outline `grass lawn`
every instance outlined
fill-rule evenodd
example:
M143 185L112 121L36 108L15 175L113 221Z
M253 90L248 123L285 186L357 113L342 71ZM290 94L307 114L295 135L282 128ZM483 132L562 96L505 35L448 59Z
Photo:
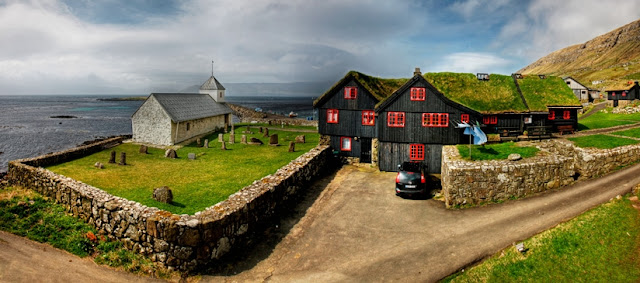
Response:
M579 130L583 130L605 128L622 125L632 124L635 123L640 122L640 113L628 114L618 114L598 112L584 119L579 119L579 124L578 126Z
M535 156L535 155L539 150L534 147L521 147L512 142L506 142L508 143L491 144L483 146L479 145L471 145L471 154L472 160L494 160L507 159L508 155L514 153L520 154L524 158ZM457 145L458 150L463 159L469 160L469 145L461 145Z
M640 128L635 128L633 129L625 130L612 133L612 134L631 137L637 138L640 138Z
M632 207L628 197L599 206L567 222L524 241L525 247L530 249L524 255L518 252L512 247L463 272L456 273L442 281L449 282L636 282L640 281L640 255L640 213Z
M576 146L584 148L591 147L602 149L609 149L621 146L636 144L640 143L640 141L624 138L616 137L605 135L600 134L598 135L592 135L580 137L572 138L568 138L568 140L572 141Z
M269 138L261 136L257 128L253 130L254 135L248 135L248 139L255 137L261 139L264 144L260 146L240 144L241 134L247 128L236 128L235 144L226 144L228 151L221 150L216 133L208 137L211 147L207 149L192 144L177 150L179 159L169 159L164 157L164 150L149 148L149 155L138 154L139 146L134 144L123 144L113 149L119 158L120 152L127 152L127 167L107 163L111 150L107 150L79 159L46 168L54 172L86 183L106 191L114 195L139 202L145 205L162 209L178 214L193 214L226 199L232 194L256 180L273 173L278 169L318 145L318 133L302 133L270 130L270 134L278 134L280 146L268 146ZM153 189L161 186L169 186L173 192L173 204L167 204L155 201L152 197ZM296 144L296 152L288 153L288 144L301 134L306 135L306 144ZM93 166L97 161L105 164L105 169L98 169ZM187 158L188 153L196 153L197 159L192 161ZM229 141L229 134L225 134L225 141Z

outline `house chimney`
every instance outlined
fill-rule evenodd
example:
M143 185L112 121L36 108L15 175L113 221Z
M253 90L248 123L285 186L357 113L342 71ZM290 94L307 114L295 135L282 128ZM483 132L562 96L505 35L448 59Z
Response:
M421 72L420 68L416 67L413 74L414 76L418 75L422 75Z

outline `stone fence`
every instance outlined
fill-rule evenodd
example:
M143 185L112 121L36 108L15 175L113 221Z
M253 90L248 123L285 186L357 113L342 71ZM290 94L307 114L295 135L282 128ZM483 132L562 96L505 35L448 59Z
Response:
M630 145L611 149L579 148L564 140L548 140L534 143L541 151L537 156L516 161L501 160L483 161L472 161L462 160L455 146L443 146L442 171L442 183L446 206L472 205L490 202L497 202L515 198L519 198L550 189L566 186L577 180L598 177L622 167L640 161L640 145Z
M69 212L90 224L107 236L121 240L128 249L147 255L154 261L169 268L188 271L214 262L237 246L241 245L271 222L278 212L293 204L296 197L314 179L326 173L331 168L332 156L328 146L319 146L304 154L281 168L275 173L261 179L233 194L226 200L192 215L178 215L152 207L111 195L102 190L64 176L58 175L41 167L66 161L99 151L121 142L123 138L115 138L93 144L35 158L10 161L8 174L11 184L33 189L65 206Z

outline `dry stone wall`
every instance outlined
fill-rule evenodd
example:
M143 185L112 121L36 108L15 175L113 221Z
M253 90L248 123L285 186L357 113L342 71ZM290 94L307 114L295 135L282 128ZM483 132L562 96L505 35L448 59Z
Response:
M115 138L106 141L36 158L10 161L8 174L11 183L33 189L65 206L67 210L75 216L84 220L109 237L122 240L127 248L148 255L154 261L171 269L190 270L212 263L230 251L236 246L241 245L255 233L261 230L281 210L292 204L297 195L314 179L325 174L328 168L337 168L329 164L333 160L328 146L319 146L304 154L273 174L263 178L242 189L225 200L193 215L176 215L169 212L111 195L102 190L64 176L58 175L41 167L70 160L96 152L121 142L123 138Z
M592 178L604 175L617 169L640 161L640 145L630 145L609 149L581 148L575 148L576 164L576 169L580 172L580 178Z

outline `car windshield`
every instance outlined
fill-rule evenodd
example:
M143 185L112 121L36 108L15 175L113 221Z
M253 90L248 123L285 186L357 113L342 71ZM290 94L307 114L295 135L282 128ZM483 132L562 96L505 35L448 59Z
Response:
M414 181L420 181L421 177L421 173L417 172L413 172L401 171L400 173L399 171L398 180L402 183L406 183Z

